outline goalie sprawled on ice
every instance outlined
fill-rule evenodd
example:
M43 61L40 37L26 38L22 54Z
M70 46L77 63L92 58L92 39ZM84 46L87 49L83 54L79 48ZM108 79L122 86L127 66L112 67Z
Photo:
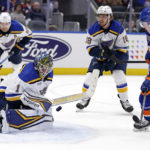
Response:
M43 96L46 92L48 87L51 83L53 78L53 61L49 54L45 53L47 52L43 52L39 54L41 55L36 56L34 62L31 62L23 66L18 75L13 74L11 78L8 79L3 81L0 87L0 103L1 115L1 119L0 119L2 127L1 129L2 133L5 132L10 132L20 130L41 130L51 128L53 121L53 117L51 113L51 108L52 102Z

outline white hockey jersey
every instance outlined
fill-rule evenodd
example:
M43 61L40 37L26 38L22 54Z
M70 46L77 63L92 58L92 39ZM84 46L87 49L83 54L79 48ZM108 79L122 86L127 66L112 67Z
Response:
M108 46L110 50L115 50L126 53L128 48L129 42L128 44L128 39L126 33L126 32L119 22L115 20L112 20L109 29L105 30L98 24L98 22L92 25L88 32L88 36L86 41L87 45L87 50L89 54L90 50L91 52L93 47L99 46L100 49L102 49L102 45L103 43ZM114 43L116 39L117 38L117 39L115 46ZM117 37L118 36L118 39Z
M1 30L0 33L0 49L4 51L9 51L13 48L12 47L16 46L18 49L23 50L23 49L24 48L19 45L18 44L20 40L24 37L30 37L28 38L32 37L32 31L28 28L16 21L12 20L11 23L10 30L6 33L4 34Z
M20 97L24 91L25 91L30 94L37 97L39 96L43 96L46 92L48 87L51 83L53 78L53 71L50 72L44 79L44 80L41 79L38 73L34 68L34 64L32 62L23 66L19 73L17 77L15 75L5 81L4 79L4 81L0 87L0 92L5 92L5 97L7 101L15 101L20 100Z

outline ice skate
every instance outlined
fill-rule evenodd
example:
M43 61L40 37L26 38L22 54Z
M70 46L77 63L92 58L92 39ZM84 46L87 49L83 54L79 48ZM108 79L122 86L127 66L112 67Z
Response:
M128 100L124 101L120 100L121 105L123 109L127 112L132 112L133 111L133 107L129 102Z
M81 110L88 106L91 99L90 97L89 99L85 99L83 100L79 103L77 103L76 107L80 110Z
M125 111L130 113L131 112L132 112L134 108L133 107L129 102L128 100L124 101L120 100L120 102L122 107ZM118 95L117 95L119 99L120 99L119 93Z
M134 124L134 128L138 129L142 129L146 128L150 125L150 121L143 119L145 120L143 120L139 122L135 122Z

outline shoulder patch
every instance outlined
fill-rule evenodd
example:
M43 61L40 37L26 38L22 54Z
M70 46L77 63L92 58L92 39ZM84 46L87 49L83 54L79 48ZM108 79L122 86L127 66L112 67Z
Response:
M87 37L86 39L86 43L89 44L91 44L92 38L91 37Z

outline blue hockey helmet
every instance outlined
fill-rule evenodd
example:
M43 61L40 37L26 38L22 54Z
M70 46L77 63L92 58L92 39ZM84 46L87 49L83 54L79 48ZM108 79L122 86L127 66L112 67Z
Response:
M35 57L34 61L34 65L35 69L39 72L40 76L43 78L49 73L52 71L53 65L53 58L50 56L51 55L45 52L41 52L40 54Z
M140 22L146 22L150 23L150 6L145 8L141 11L140 18Z

